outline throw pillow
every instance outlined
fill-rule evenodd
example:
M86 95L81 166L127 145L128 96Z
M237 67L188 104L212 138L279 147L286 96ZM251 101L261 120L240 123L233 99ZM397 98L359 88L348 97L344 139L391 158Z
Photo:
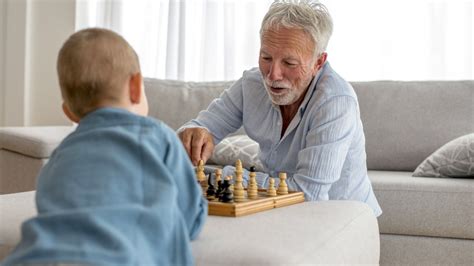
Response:
M455 139L442 146L421 163L416 169L413 176L420 177L462 177L460 178L474 177L474 133L472 133Z
M258 143L254 141L245 135L237 135L223 139L219 144L215 146L214 152L209 161L211 163L222 165L235 165L236 160L240 159L244 168L248 169L252 166L255 166L257 171L263 171L263 166L258 157L259 151L259 147Z

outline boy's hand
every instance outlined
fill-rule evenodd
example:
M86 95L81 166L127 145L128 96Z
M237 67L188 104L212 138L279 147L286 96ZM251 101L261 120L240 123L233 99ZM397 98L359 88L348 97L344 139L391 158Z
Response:
M211 156L213 152L214 148L213 138L211 134L207 130L203 128L187 128L179 133L178 135L182 142L186 151L192 162L192 164L196 166L198 164L199 160L203 160L204 164Z

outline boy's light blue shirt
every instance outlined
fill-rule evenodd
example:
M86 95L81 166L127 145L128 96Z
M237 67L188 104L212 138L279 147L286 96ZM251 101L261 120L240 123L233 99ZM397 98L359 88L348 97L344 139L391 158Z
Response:
M196 119L192 120L179 129L198 126L207 128L213 136L216 144L229 134L243 126L249 137L259 143L260 147L259 157L267 174L257 173L257 181L260 187L266 187L270 176L277 177L279 172L286 172L288 176L287 182L290 189L304 192L307 200L354 200L366 202L378 217L382 211L375 197L367 172L366 164L365 141L357 97L351 85L343 79L327 63L313 80L297 113L281 138L282 122L280 108L272 103L264 87L260 71L257 67L243 73L243 77L222 93L220 97L212 102L206 111L201 111ZM231 172L233 167L225 167L224 172Z
M207 215L207 202L202 196L201 188L197 184L191 162L174 132L164 124L149 118L138 116L122 109L104 108L93 112L82 119L76 130L67 137L54 152L38 177L36 200L39 215L22 224L22 241L3 264L8 265L19 263L72 263L98 265L193 265L193 260L189 241L194 239L200 231Z

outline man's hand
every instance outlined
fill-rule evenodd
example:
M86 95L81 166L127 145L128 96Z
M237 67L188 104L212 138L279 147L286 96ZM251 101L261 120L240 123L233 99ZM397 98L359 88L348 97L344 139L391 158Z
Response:
M214 144L212 135L204 128L187 128L178 134L191 160L193 165L198 165L199 160L203 160L204 164L210 158L213 152L214 148Z

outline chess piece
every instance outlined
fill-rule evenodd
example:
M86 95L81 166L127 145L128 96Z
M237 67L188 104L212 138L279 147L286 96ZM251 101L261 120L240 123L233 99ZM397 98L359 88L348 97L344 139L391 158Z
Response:
M280 180L277 192L278 195L284 195L288 194L288 187L286 181L287 176L286 173L280 172L279 174L279 178Z
M206 198L209 200L214 200L216 196L216 191L214 186L211 181L211 174L209 174L208 181L208 189L206 191Z
M268 197L272 197L277 196L277 195L274 183L274 178L270 178L269 181L269 186L267 190L267 195Z
M222 169L218 168L215 171L215 183L217 187L219 182L220 180L221 182L222 173Z
M198 182L200 185L202 189L204 197L205 196L206 196L207 187L206 176L204 172L204 165L203 160L200 160L196 168L196 174Z
M231 189L230 191L230 181L229 179L225 179L223 182L223 190L222 194L219 199L219 201L226 203L234 201L233 200L233 193Z
M204 165L203 160L199 160L198 164L196 168L196 172L197 178L199 182L205 181L206 177L204 171Z
M243 171L242 164L240 160L237 160L235 170L236 177L233 191L234 201L237 202L241 202L245 201L245 191L243 185Z
M218 180L217 183L217 187L215 195L215 196L218 200L222 195L223 191L224 191L223 182L222 180Z
M256 176L255 167L253 166L251 167L250 168L249 179L249 183L247 191L248 197L250 199L257 199L258 197L258 188L256 180Z

